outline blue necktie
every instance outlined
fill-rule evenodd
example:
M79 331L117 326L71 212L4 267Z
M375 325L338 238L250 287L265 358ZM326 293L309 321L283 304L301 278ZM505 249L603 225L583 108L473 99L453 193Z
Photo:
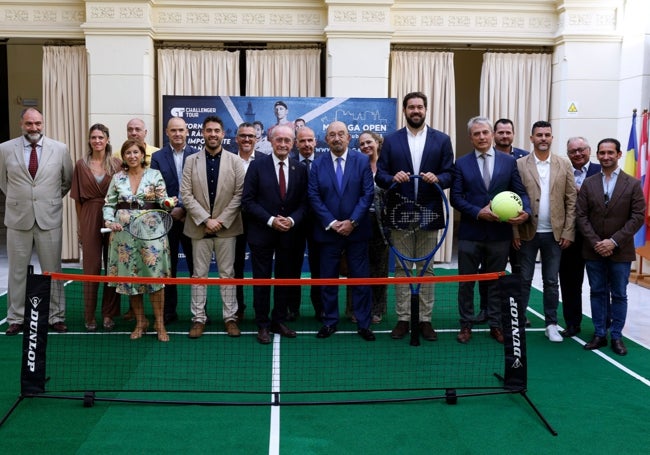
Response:
M343 157L338 157L336 161L337 161L336 172L336 176L339 189L339 190L343 190L342 189L343 172L342 165Z

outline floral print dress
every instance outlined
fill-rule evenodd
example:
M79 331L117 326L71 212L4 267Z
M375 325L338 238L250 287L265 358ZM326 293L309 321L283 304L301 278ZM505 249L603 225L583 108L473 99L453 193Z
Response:
M167 236L154 240L141 240L132 236L127 230L111 233L108 260L107 276L148 277L171 277L169 246ZM156 204L162 207L162 202L167 196L165 183L161 174L158 170L146 169L137 189L137 194L133 194L127 173L123 171L116 173L113 177L106 196L103 211L104 221L117 222L124 226L140 214L143 210L135 209L116 209L117 204L124 202L132 203L133 207L138 207L139 202ZM155 292L163 288L164 284L120 283L110 283L119 294L135 295Z

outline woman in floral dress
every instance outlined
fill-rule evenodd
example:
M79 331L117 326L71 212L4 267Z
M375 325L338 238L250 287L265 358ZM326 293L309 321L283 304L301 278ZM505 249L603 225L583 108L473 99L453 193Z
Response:
M167 197L166 187L162 176L158 170L146 168L144 146L137 141L128 140L122 145L121 152L124 170L114 175L108 190L103 211L105 226L112 230L108 259L108 276L147 277L170 277L170 260L167 236L154 240L141 240L134 237L122 228L145 210L159 209L163 207L163 202ZM117 293L129 295L131 307L136 317L136 326L130 336L131 339L140 339L146 332L150 323L144 315L143 295L148 293L155 319L154 327L159 341L168 341L169 337L164 326L163 314L164 300L163 284L123 283L111 283L116 289Z

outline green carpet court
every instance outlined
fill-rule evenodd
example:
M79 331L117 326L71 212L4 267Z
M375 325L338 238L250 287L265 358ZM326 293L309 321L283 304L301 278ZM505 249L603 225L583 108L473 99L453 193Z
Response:
M528 315L533 327L527 330L528 356L528 396L558 433L554 437L520 394L461 397L456 405L448 405L444 399L401 403L293 405L291 394L283 397L281 407L257 404L220 406L135 403L96 401L93 407L84 407L81 399L24 399L0 428L0 446L4 453L164 453L323 454L328 453L490 454L519 452L529 454L614 452L646 454L649 440L647 429L650 413L650 351L626 339L629 355L616 358L609 348L591 352L583 350L579 339L569 339L561 343L550 343L544 336L540 291L533 291ZM317 383L324 381L351 383L356 379L347 375L343 359L340 371L330 365L319 371L318 350L344 343L357 350L352 359L372 359L354 371L382 375L381 353L394 354L396 342L387 335L396 321L392 307L382 323L373 327L379 337L369 345L354 334L354 325L346 320L339 327L342 332L327 340L314 339L318 327L307 298L303 298L303 317L291 326L300 332L296 340L281 339L278 345L260 346L255 343L251 304L239 339L227 339L219 321L207 327L209 334L198 340L187 340L188 313L181 315L181 320L168 326L171 337L167 353L178 365L159 367L136 357L133 350L102 355L109 365L127 365L130 370L144 369L151 378L177 370L175 379L184 393L148 392L147 399L220 400L221 396L200 394L202 383L187 384L186 377L200 377L201 368L195 356L171 355L175 349L194 343L198 350L219 343L239 343L236 357L208 357L212 369L235 382L259 378L261 385L270 379L269 366L273 348L294 357L303 352L303 370L282 370L283 379L289 382L300 374ZM3 416L19 398L22 337L1 337L0 342L0 412ZM439 341L410 349L427 350L450 365L445 374L451 374L453 357L467 347L492 355L499 346L479 331L466 347L454 342L453 320L437 322L434 315L434 326L441 331ZM386 369L384 374L396 388L413 380ZM83 350L84 337L103 336L84 334L81 321L74 322L68 321ZM66 381L87 381L89 367L79 366ZM127 339L133 323L119 321L116 335ZM154 334L136 342L158 350ZM238 401L271 402L272 396L255 395ZM592 333L589 321L584 321L581 340L590 340ZM130 397L127 391L97 394L118 399ZM453 377L472 374L470 366L452 373ZM130 390L130 386L110 384L105 389ZM86 365L102 365L101 359L87 358ZM220 314L220 308L207 307L211 317ZM256 361L258 371L239 371L250 367ZM146 384L134 384L133 390L146 389ZM341 399L354 399L355 394L341 394ZM47 370L58 372L55 364Z

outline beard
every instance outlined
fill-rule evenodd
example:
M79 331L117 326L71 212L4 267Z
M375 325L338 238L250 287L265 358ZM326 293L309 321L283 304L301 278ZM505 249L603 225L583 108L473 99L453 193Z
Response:
M24 132L24 137L31 143L37 143L43 136L44 135L40 132L36 133L30 133Z
M423 116L418 119L420 120L416 120L410 117L406 117L406 121L409 126L414 129L419 129L425 122L425 117Z

